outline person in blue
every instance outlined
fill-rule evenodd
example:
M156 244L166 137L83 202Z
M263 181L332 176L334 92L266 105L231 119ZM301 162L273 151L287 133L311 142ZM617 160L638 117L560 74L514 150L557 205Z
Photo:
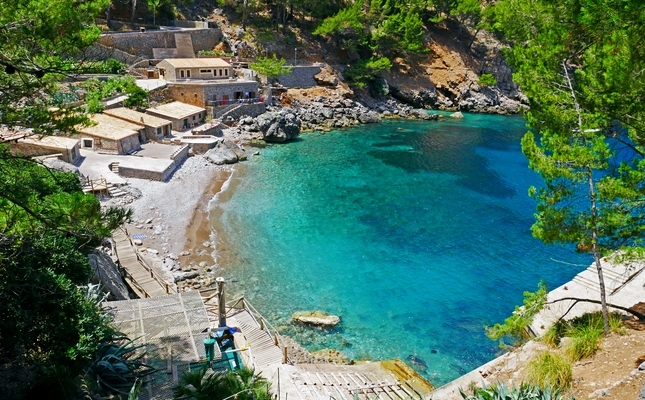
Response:
M218 332L218 334L216 338L219 348L223 350L228 348L232 348L234 344L234 338L232 333L230 329L227 328L220 332Z

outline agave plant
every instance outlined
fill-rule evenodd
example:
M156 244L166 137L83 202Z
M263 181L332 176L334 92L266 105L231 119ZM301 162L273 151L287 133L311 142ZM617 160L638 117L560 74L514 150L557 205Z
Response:
M207 400L234 398L237 400L269 400L270 398L268 382L264 379L255 374L253 370L247 369L243 369L232 371L226 371L214 372L210 369L206 368L189 372L183 374L180 380L180 384L173 389L175 399Z
M558 389L553 389L549 387L542 388L534 384L522 384L517 388L514 384L509 388L505 383L500 383L486 387L485 383L482 388L475 388L472 395L465 394L463 390L459 388L461 396L465 400L566 400L565 395ZM572 396L570 399L575 400Z
M141 382L144 377L157 371L156 369L142 362L141 359L146 353L139 350L145 345L134 345L132 340L125 337L114 338L111 343L104 343L100 345L91 363L86 369L86 374L96 386L96 390L102 395L122 395L129 396L136 383Z

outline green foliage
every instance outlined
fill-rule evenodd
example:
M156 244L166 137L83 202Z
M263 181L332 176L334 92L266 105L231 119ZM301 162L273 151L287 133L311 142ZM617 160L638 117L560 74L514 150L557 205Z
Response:
M232 53L227 54L218 50L200 50L198 53L199 56L210 57L215 57L232 56Z
M492 74L487 73L479 76L478 80L478 84L483 87L494 86L498 83L497 82L494 75Z
M119 77L112 77L105 81L101 81L97 79L89 79L84 83L84 87L87 92L85 100L88 113L98 113L102 112L104 107L101 101L110 96L121 94L127 94L128 98L124 102L125 107L139 107L143 108L147 105L148 93L137 85L134 77L130 76L123 76Z
M560 354L552 352L543 352L529 361L527 368L527 380L532 383L540 387L551 387L560 390L565 390L569 388L573 380L572 364L568 359Z
M355 66L347 70L346 74L347 78L351 80L360 87L363 87L367 83L374 80L381 72L388 70L392 67L390 60L385 57L377 58L373 57L368 60L362 61Z
M509 388L505 383L501 383L488 386L484 384L482 388L475 388L472 395L468 395L460 388L460 394L464 400L565 400L565 396L560 389L547 386L543 388L535 384L523 383L518 387L513 385Z
M80 2L73 0L54 0L48 1L18 0L0 9L0 94L0 123L10 126L33 127L37 133L50 133L78 123L84 119L75 108L64 104L58 104L50 96L57 91L56 81L62 79L65 75L78 72L79 64L70 56L78 54L97 39L101 30L93 24L95 17L106 9L109 0L91 0ZM48 111L53 105L61 108L55 116Z
M496 324L492 327L486 327L486 333L487 337L492 340L499 340L500 347L505 347L509 345L504 339L510 339L510 344L516 344L521 343L529 338L527 328L532 322L534 317L544 306L548 290L543 280L538 283L538 290L534 292L524 292L523 306L516 306L511 316L505 319L503 324Z
M596 312L594 313L588 313L568 321L559 321L550 328L545 335L545 342L555 347L559 346L560 342L563 337L569 337L570 341L567 344L565 351L566 355L573 361L577 361L594 355L599 348L601 339L604 333L602 313ZM609 320L612 333L624 334L625 330L622 321L622 315L619 313L612 313Z
M283 58L278 59L274 53L272 57L258 57L255 62L250 64L250 68L256 71L260 74L266 76L269 80L277 77L283 75L291 73L292 67L285 67L286 62L287 61Z
M156 25L156 18L157 10L168 0L147 0L147 4L150 10L151 8L153 12L153 25Z
M269 383L266 379L254 374L253 370L245 369L230 371L213 372L211 369L203 368L202 369L185 373L181 377L179 385L173 389L175 399L180 399L189 398L197 400L218 399L223 399L235 396L239 400L270 400Z
M7 373L0 376L0 386L6 399L26 396L29 388L36 392L54 383L56 389L65 390L73 378L78 375L101 341L107 340L112 334L109 317L102 311L100 301L80 286L87 284L91 271L86 255L130 214L120 209L111 209L101 213L100 204L94 196L83 193L77 175L49 170L30 159L12 155L5 146L0 146L0 338L0 368ZM64 398L66 394L57 392L52 397Z
M98 348L91 362L85 371L86 375L95 385L95 389L101 396L112 395L129 395L132 391L136 390L137 383L147 376L156 372L157 370L141 361L145 355L145 345L136 345L128 338L119 337L113 339L113 341L101 344Z
M645 87L645 54L639 45L645 30L645 9L634 0L597 2L588 0L577 2L564 2L517 0L496 1L489 24L502 33L511 46L507 56L515 71L514 77L530 100L531 111L526 115L532 130L522 139L522 147L531 168L542 176L545 185L530 189L530 194L537 202L536 221L532 228L533 235L546 243L566 243L576 245L579 251L592 254L600 273L602 256L621 249L642 247L645 243L645 205L643 201L645 174L645 134L645 109L642 104ZM608 322L604 288L601 284L600 293L606 329Z

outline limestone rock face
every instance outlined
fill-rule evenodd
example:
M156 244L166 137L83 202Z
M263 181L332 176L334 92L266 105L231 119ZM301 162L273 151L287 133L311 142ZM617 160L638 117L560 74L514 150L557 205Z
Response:
M410 113L410 115L420 119L427 120L437 120L438 118L438 114L432 114L428 113L425 109L413 109Z
M92 279L91 278L92 283L100 283L106 292L107 291L109 300L126 300L130 299L127 286L123 280L117 266L116 265L109 255L102 251L98 250L88 256L89 262L94 272Z
M410 104L416 108L433 107L437 104L438 96L434 88L429 89L427 88L423 88L419 90L402 90L394 86L390 82L390 92L393 97L407 104Z
M323 86L327 86L334 87L338 85L338 80L336 76L327 68L323 68L318 74L314 76L314 79L318 85Z
M359 114L358 116L358 120L363 124L372 123L380 123L381 121L380 115L375 111L367 111L369 112Z
M294 322L325 327L332 327L336 325L340 322L340 317L335 315L329 314L325 312L321 311L300 311L292 314L292 319Z
M225 139L218 143L217 146L205 153L205 158L217 165L237 163L240 160L245 160L247 157L243 149L242 149L230 140Z
M300 121L295 114L290 108L284 108L278 113L268 112L258 116L256 121L263 135L263 139L268 142L285 142L296 138L300 133Z

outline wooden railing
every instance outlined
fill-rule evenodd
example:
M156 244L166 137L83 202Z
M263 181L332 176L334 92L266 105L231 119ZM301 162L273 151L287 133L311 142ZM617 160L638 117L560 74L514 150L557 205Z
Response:
M244 297L240 298L227 303L225 310L227 315L234 310L240 309L248 311L251 316L258 325L262 331L266 331L273 340L275 345L281 348L283 352L283 363L287 363L289 361L287 351L287 347L284 343L276 328L271 325Z

